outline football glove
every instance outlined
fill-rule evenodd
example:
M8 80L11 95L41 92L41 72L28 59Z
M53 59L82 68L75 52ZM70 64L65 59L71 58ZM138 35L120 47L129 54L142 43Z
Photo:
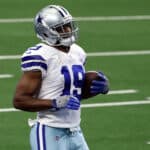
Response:
M90 92L93 94L107 94L109 90L109 83L107 77L101 72L99 72L98 75L100 78L100 80L94 80L93 79L92 84L90 88Z
M79 99L73 96L61 96L53 100L52 101L52 107L57 109L62 108L66 108L74 110L78 110L80 107L80 103Z

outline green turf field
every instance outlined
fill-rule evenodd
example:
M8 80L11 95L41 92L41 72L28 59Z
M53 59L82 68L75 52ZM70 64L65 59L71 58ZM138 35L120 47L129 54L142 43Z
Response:
M150 0L75 0L52 0L30 0L0 0L0 75L7 74L13 75L13 78L0 78L0 146L0 150L29 150L29 134L30 130L27 124L28 118L34 118L36 114L34 113L22 112L1 112L2 108L12 108L12 100L15 87L21 75L19 59L1 59L1 56L8 55L20 55L29 47L39 42L35 35L32 22L12 23L8 22L2 23L1 19L20 18L33 18L39 9L49 4L58 4L63 5L70 10L73 16L80 17L120 16L139 16L150 15ZM82 110L82 120L81 125L85 134L89 146L91 150L150 150L150 105L146 105L138 105L102 107L84 108ZM116 94L112 94L104 96L100 95L96 97L83 102L83 104L92 103L98 103L143 101L150 97L149 91L150 87L150 54L140 55L133 54L135 55L109 56L89 56L87 60L86 70L102 70L109 76L111 91L134 89L137 93ZM78 43L84 48L87 53L98 52L120 52L134 51L143 52L146 50L150 50L150 19L144 20L126 20L122 21L118 19L117 21L108 20L98 21L80 21L78 22L80 30Z

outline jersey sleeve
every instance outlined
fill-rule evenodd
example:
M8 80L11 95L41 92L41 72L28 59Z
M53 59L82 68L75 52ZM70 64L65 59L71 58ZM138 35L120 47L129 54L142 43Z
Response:
M21 58L21 69L23 72L27 71L31 71L40 70L42 74L42 77L45 77L47 70L47 63L45 59L40 55L38 54L30 55L26 55L24 54Z

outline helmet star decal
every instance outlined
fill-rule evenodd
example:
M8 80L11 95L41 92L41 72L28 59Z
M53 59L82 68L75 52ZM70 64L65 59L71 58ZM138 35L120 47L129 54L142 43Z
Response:
M42 23L42 18L39 16L37 19L38 24L39 23Z

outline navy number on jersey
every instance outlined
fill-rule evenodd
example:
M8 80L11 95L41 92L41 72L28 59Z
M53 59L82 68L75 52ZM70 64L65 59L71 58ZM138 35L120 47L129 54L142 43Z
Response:
M73 95L79 98L80 100L81 98L81 90L83 85L84 75L84 71L82 66L80 65L73 65L70 72L70 70L69 70L67 66L63 66L61 70L61 72L64 76L64 88L62 92L62 95ZM73 89L71 89L71 88L73 84Z
M38 46L30 47L26 52L26 54L28 54L32 53L32 51L40 50L39 49L43 46L39 45Z

